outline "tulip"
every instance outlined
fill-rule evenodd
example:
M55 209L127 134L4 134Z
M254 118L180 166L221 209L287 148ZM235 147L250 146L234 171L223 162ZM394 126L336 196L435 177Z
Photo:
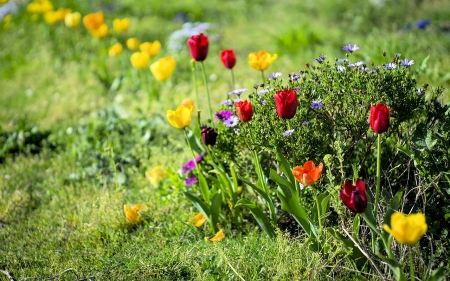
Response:
M355 187L349 182L345 182L343 187L340 191L340 197L345 205L352 211L355 213L364 213L366 209L367 205L367 200L365 187L364 183L361 179L357 179Z
M150 182L151 184L156 186L167 174L167 173L161 166L157 166L152 169L153 170L147 171L146 170L145 175Z
M61 8L56 11L56 15L58 19L58 21L64 21L66 16L72 13L72 10L70 9L65 9Z
M207 220L205 216L203 215L204 214L200 212L192 218L191 219L190 221L195 225L193 226L200 227L201 227Z
M296 180L301 183L305 185L311 185L319 179L321 175L323 167L323 163L320 163L318 167L316 167L313 161L309 160L310 161L305 162L303 166L295 166L292 172Z
M220 52L220 57L223 64L226 68L231 69L235 66L236 62L236 58L235 53L233 49L228 49Z
M144 204L135 204L131 209L126 205L124 205L124 212L127 219L130 223L135 224L139 223L141 220L140 214L137 212L142 209L143 205Z
M83 23L88 30L96 30L100 28L104 23L104 21L103 12L100 11L96 13L91 13L83 17Z
M185 98L187 99L183 100L182 105L190 109L191 111L191 113L194 109L194 105L193 101L189 98Z
M169 122L172 126L176 128L183 129L189 125L191 121L191 115L192 111L187 107L183 105L180 105L175 111L173 110L168 110L167 113L167 118Z
M142 52L146 52L147 53L151 56L154 56L158 54L161 48L161 43L157 40L156 39L153 43L149 42L145 42L141 44L140 45L139 47Z
M223 233L223 230L222 229L218 231L215 235L215 236L209 239L210 242L217 242L223 240L225 237Z
M126 44L127 48L132 51L137 51L139 48L139 42L137 38L129 38L128 40L127 38Z
M417 243L420 239L427 231L427 226L425 216L421 213L411 214L407 216L399 212L395 212L391 217L390 227L386 224L383 225L383 229L394 237L398 243L403 244L413 245Z
M206 58L208 53L208 49L209 41L208 37L201 33L202 34L192 36L188 39L187 43L190 49L190 51L192 58L196 61L204 61Z
M294 117L296 113L298 103L298 99L296 94L294 90L290 89L285 89L287 90L279 90L274 96L278 116L283 119L290 119Z
M131 55L130 60L133 66L134 67L138 69L142 69L146 68L149 62L150 58L148 54L143 52L136 52Z
M54 25L58 20L59 19L58 14L54 11L49 11L45 13L44 14L44 19L46 23L50 25Z
M268 69L277 58L277 54L271 55L267 52L267 51L263 50L256 53L253 53L249 54L249 65L255 69L261 71Z
M113 20L113 27L115 31L120 32L124 32L128 30L130 22L128 18L125 18L121 19L117 18Z
M380 103L376 105L372 105L370 109L370 125L372 129L375 133L380 134L384 133L388 129L389 125L390 113L390 109L385 105Z
M155 79L162 82L170 78L176 67L176 63L174 58L171 56L163 58L155 62L150 65L150 69Z
M80 23L81 19L81 15L79 12L75 12L66 15L64 20L67 27L73 28L77 27Z
M243 122L247 122L251 120L253 115L252 104L252 103L246 100L242 101L239 101L239 102L235 104L236 112L237 115L239 119Z
M216 142L217 134L218 136L217 132L215 132L214 128L210 127L204 127L201 132L201 136L203 144L207 146L214 146Z
M98 29L94 29L90 30L91 35L98 38L103 38L108 34L109 30L107 25L106 24L102 24Z
M109 48L109 56L113 57L116 56L120 55L123 49L122 45L121 43L117 43L115 44Z

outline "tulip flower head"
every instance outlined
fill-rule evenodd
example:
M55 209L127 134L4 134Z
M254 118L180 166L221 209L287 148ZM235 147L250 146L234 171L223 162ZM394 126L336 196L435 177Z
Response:
M373 131L378 134L382 134L382 133L386 132L389 126L390 116L390 110L386 105L379 103L380 104L373 105L371 106L370 111L370 125Z
M310 161L305 162L303 166L295 166L292 172L296 180L301 183L305 185L311 185L319 179L321 175L323 167L323 163L321 163L316 167L313 161L309 160Z
M150 65L150 69L155 79L162 82L170 78L176 67L176 63L174 58L171 56L163 58L155 62Z
M168 110L167 113L167 118L170 124L174 127L179 129L183 129L189 125L191 121L191 117L192 111L187 107L183 105L180 105L175 111L173 110Z
M126 44L127 48L132 51L137 51L139 48L139 40L136 38L129 38L128 40L127 38Z
M220 57L223 64L226 68L231 69L235 66L236 62L236 58L235 53L233 49L225 49L227 50L222 50L220 53Z
M349 182L345 182L343 187L340 191L340 196L343 202L352 212L357 213L364 213L367 207L367 202L366 191L364 183L361 179L356 179L356 185L354 186Z
M136 52L131 55L130 60L134 68L135 67L137 69L142 69L146 68L149 62L150 58L150 57L147 53L141 52Z
M157 166L150 170L145 172L145 175L152 185L156 186L165 176L166 178L167 173L161 166Z
M141 217L138 211L139 211L143 208L143 204L135 204L130 210L129 206L125 205L124 206L124 212L127 219L129 223L135 224L139 223L141 221Z
M75 28L76 27L80 24L81 20L81 15L79 12L75 12L73 13L67 14L64 19L65 23L66 26L71 28Z
M195 227L201 227L207 220L205 216L204 217L203 213L200 212L192 218L191 219L190 221L194 224Z
M271 55L267 52L267 51L263 50L256 53L250 53L249 56L249 65L255 69L261 71L263 71L269 68L277 58L277 54Z
M125 18L121 19L117 18L113 20L113 27L115 31L120 32L124 32L128 30L130 22L128 18Z
M99 11L100 12L92 13L91 13L83 17L83 23L88 30L96 30L100 28L104 23L104 19L103 12Z
M417 243L420 239L427 231L427 226L425 216L421 213L411 214L407 216L399 212L395 212L391 217L390 227L386 224L383 225L383 229L394 237L398 243L403 244L413 245Z
M218 136L217 132L215 132L214 128L210 127L204 127L201 132L201 136L203 144L207 146L214 146L216 142L217 136Z
M122 52L123 48L121 43L117 43L115 44L109 48L109 56L114 57L120 55Z
M222 229L218 231L215 235L215 236L209 239L210 242L217 242L223 240L225 237Z
M151 56L155 56L156 55L160 52L161 46L161 45L160 41L156 40L153 43L149 42L145 42L141 44L140 45L139 47L142 52L146 52L147 53Z
M194 105L193 101L189 98L185 98L187 99L183 100L182 105L190 109L191 111L191 113L194 109Z
M251 120L253 115L252 103L246 100L242 101L240 101L236 103L235 104L236 114L241 121L243 122L247 122Z
M107 24L102 24L98 29L94 29L90 30L91 35L98 38L103 38L108 34L109 30Z
M290 89L285 89L287 90L279 90L274 96L278 116L283 119L290 119L294 117L295 116L298 104L298 99L296 94L294 90Z
M204 61L206 58L208 54L209 40L207 36L206 36L202 33L198 34L200 35L194 35L189 38L191 39L188 39L187 43L190 49L190 51L192 58L196 61Z

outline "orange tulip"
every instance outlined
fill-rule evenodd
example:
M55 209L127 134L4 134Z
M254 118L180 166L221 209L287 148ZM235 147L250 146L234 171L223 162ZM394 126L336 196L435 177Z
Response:
M96 30L103 26L104 25L104 21L103 12L100 11L96 13L91 13L85 16L84 15L83 22L85 26L88 30Z
M323 167L323 163L320 163L318 167L316 167L313 161L309 160L310 161L305 162L303 166L296 166L293 170L292 172L296 180L301 183L305 185L311 185L319 179L321 175Z

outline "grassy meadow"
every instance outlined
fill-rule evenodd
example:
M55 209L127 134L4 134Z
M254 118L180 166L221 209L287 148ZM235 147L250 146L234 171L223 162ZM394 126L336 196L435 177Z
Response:
M230 90L248 88L241 98L246 98L256 84L261 83L261 73L248 65L249 53L265 50L279 56L265 73L281 72L286 80L288 74L307 69L320 54L326 54L329 61L346 57L343 45L356 44L361 49L351 54L351 61L379 65L391 62L397 53L416 62L410 69L418 87L444 88L438 102L448 104L450 92L450 2L443 0L349 0L335 1L243 0L123 1L97 0L87 1L53 0L54 9L67 8L82 14L103 11L105 22L111 27L114 18L130 18L130 27L126 32L110 34L104 38L94 38L82 23L71 29L61 22L51 25L26 9L27 1L11 1L0 5L0 11L14 4L12 19L8 24L0 18L0 280L386 280L394 277L373 270L360 276L346 257L350 254L336 246L325 256L311 250L305 241L306 235L293 218L280 210L276 237L272 239L263 233L250 213L245 214L241 230L222 222L225 239L214 244L207 240L215 235L206 226L197 228L189 220L199 212L183 193L187 189L178 170L192 155L182 131L172 127L165 116L168 109L175 109L185 98L191 98L201 115L193 114L192 124L204 123L208 116L208 105L201 73L197 79L199 99L197 104L192 78L191 57L186 36L170 36L188 23L209 23L205 32L210 39L208 56L204 63L213 110L218 110ZM139 71L130 64L131 51L125 47L125 40L134 36L142 42L160 40L161 52L150 59L150 63L167 56L175 57L176 69L168 81L156 81L148 67ZM425 235L430 257L416 262L416 280L420 280L441 262L448 274L449 239L446 231ZM219 51L232 48L236 51L235 83L232 89L230 72L220 62ZM123 206L144 203L139 224L128 223ZM144 174L156 166L165 167L168 175L155 187ZM118 41L124 45L121 55L110 56L107 50ZM442 197L449 200L450 188L442 185ZM449 204L441 209L448 224L450 208ZM417 20L431 20L424 29L417 27ZM389 272L388 265L378 267L384 272Z

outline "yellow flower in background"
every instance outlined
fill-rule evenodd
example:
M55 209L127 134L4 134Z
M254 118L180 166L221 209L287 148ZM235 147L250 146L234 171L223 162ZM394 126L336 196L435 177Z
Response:
M80 26L79 25L81 21L81 14L78 12L73 12L75 13L70 13L66 15L64 19L65 23L66 26L72 28L76 28L74 27Z
M150 57L147 53L141 52L136 52L131 55L130 60L133 66L134 67L138 69L142 69L146 68L149 62L150 58Z
M223 230L222 229L220 230L216 233L214 237L210 238L209 241L213 242L217 242L223 240L225 237L223 233Z
M138 211L139 211L143 208L143 204L135 204L131 209L126 205L124 205L124 212L127 219L129 223L135 224L139 223L141 221L141 217Z
M180 105L175 111L173 110L168 110L167 113L167 118L170 124L174 127L179 129L183 129L189 125L191 121L191 117L192 111L187 107L183 105Z
M59 16L57 12L53 11L49 11L44 14L44 20L47 24L52 25L59 21Z
M147 53L151 56L154 56L158 54L161 48L161 43L157 40L156 39L153 43L149 42L145 42L139 45L141 46L139 47L142 52L146 52Z
M96 30L103 26L104 24L104 19L103 12L99 11L99 12L87 14L87 15L83 17L83 23L88 30Z
M72 10L71 9L67 9L61 8L57 10L55 11L57 12L55 12L58 18L58 21L64 21L66 16L67 16L67 15L72 13Z
M163 58L155 62L150 65L150 69L152 73L156 80L160 81L164 81L170 78L172 75L176 67L176 63L174 58L171 56Z
M160 166L155 166L152 170L148 171L145 172L145 175L150 182L151 184L156 186L165 176L166 178L167 172Z
M120 32L124 32L128 30L130 22L128 18L125 18L121 19L117 18L113 20L113 27L115 31Z
M46 0L48 1L34 1L29 3L26 8L27 12L33 14L38 14L42 13L43 14L45 13L53 10L53 5L50 1Z
M207 220L205 216L204 217L203 213L200 212L192 218L191 219L190 221L197 227L201 227Z
M98 38L103 38L107 35L109 30L107 24L103 24L97 29L90 30L91 35Z
M54 9L53 5L51 1L46 0L44 1L38 1L40 4L40 13L45 13Z
M407 216L400 212L395 212L391 217L391 228L386 224L383 225L383 229L394 237L398 243L403 244L413 245L417 243L420 239L427 231L427 226L425 216L421 213L411 214Z
M263 50L256 53L250 53L249 56L249 65L255 69L261 71L268 69L273 63L277 58L277 54L271 55L267 52L267 51Z
M127 38L126 44L127 48L132 51L137 51L139 48L139 44L140 44L138 39L136 38L129 38L128 40Z
M12 19L12 15L10 14L9 14L4 18L3 22L4 22L3 28L4 30L8 30L10 27L10 23Z
M120 55L122 52L123 48L121 43L117 43L115 44L109 48L109 56L113 57L116 56Z
M0 0L0 4L4 4L8 2L8 0Z
M189 98L188 98L184 100L183 99L182 105L190 109L191 111L191 113L194 109L194 105L193 101Z

